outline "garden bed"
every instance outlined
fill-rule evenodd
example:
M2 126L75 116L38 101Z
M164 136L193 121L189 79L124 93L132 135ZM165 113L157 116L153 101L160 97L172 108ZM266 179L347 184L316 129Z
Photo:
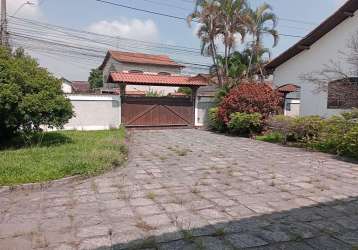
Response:
M14 148L7 148L0 151L0 186L49 181L77 175L86 176L92 176L121 165L126 160L127 150L125 144L125 132L123 128L118 130L100 131L75 131L53 132L44 133L41 142L33 143L26 147Z

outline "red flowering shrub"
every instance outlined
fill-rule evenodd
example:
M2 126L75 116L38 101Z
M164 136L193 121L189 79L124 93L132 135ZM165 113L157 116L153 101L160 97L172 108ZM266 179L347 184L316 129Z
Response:
M251 114L252 113L260 113L265 121L268 117L273 114L277 114L281 110L282 98L269 86L265 84L259 83L242 83L237 87L232 88L228 95L224 98L219 107L218 116L225 124L229 123L231 114L238 112Z

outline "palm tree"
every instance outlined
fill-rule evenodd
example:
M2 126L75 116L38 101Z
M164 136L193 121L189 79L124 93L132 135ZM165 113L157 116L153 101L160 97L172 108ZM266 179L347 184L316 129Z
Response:
M220 9L221 21L220 30L223 37L224 50L224 54L225 62L224 61L225 76L228 77L229 75L229 57L236 44L236 37L239 33L241 37L241 42L243 42L246 34L246 28L244 22L244 14L246 11L246 0L219 0L220 5Z
M251 78L259 72L259 78L264 81L264 77L266 72L264 70L264 65L269 61L264 59L264 55L267 54L269 58L271 57L271 53L269 49L267 48L260 47L256 48L253 50L253 48L248 47L242 52L242 56L247 59L248 65L246 73L246 78ZM255 50L255 54L251 52Z
M200 0L200 8L196 7L193 13L188 16L188 22L190 26L194 19L200 24L197 34L201 41L201 54L207 56L211 56L213 61L214 65L218 65L217 62L218 54L217 49L216 40L220 33L220 13L219 6L216 1ZM222 74L221 70L217 70L217 75L220 87L223 85L223 81Z
M252 71L251 69L254 58L258 63L258 56L262 56L263 54L267 53L267 49L264 48L263 43L263 37L266 33L273 37L273 48L278 44L278 37L279 39L278 33L276 29L278 19L276 15L272 11L272 7L266 3L265 3L254 10L247 8L245 19L245 24L248 30L252 37L252 41L249 47L251 50L251 54L250 59L249 68L247 72L247 77ZM259 68L261 76L263 78L263 71L261 65Z
M197 0L194 13L190 16L190 20L195 17L202 25L198 33L203 43L202 45L209 46L207 49L217 48L215 41L221 36L224 47L224 59L223 63L219 65L216 52L216 59L213 58L214 66L219 74L228 77L229 71L229 65L228 58L236 44L237 36L239 34L243 43L246 34L246 30L243 16L246 12L246 0ZM209 30L210 25L205 21L209 18L201 19L199 18L206 12L207 14L215 14L215 30L212 34L208 34L214 30ZM210 35L214 35L213 43L210 43ZM213 13L212 9L215 9L214 13ZM222 76L220 76L221 80Z

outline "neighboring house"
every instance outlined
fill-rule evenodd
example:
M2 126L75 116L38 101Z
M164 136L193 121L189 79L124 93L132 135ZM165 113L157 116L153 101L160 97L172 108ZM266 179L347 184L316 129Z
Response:
M86 81L70 81L64 78L61 78L62 83L61 87L62 91L66 94L75 94L90 93L90 84Z
M348 43L354 35L358 35L358 0L348 0L342 7L304 38L290 48L272 61L266 67L267 70L273 73L273 81L276 88L291 83L300 87L300 105L299 112L301 116L314 115L318 115L326 117L342 112L347 108L358 107L358 84L355 80L350 84L344 86L338 81L334 81L319 92L318 87L316 83L307 80L303 76L311 73L321 71L329 64L333 61L339 63L342 69L346 72L350 71L350 66L342 56L342 53L349 53ZM337 88L337 84L341 84L341 88Z
M177 63L165 55L154 55L139 53L134 53L117 51L113 51L109 50L102 64L99 69L103 70L104 85L103 92L111 92L112 89L117 88L117 85L108 82L109 77L111 72L118 72L138 74L150 74L174 76L181 74L181 70L185 67ZM174 92L178 89L177 87L157 86L130 85L127 89L129 91L154 91L166 95Z
M72 86L74 93L87 93L91 92L91 90L89 82L85 81L72 81Z
M62 81L61 88L63 92L63 93L68 94L72 93L73 91L72 86L72 82L64 78L59 79Z

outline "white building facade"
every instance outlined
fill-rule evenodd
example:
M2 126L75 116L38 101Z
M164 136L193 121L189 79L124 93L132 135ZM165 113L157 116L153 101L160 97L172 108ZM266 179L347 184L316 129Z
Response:
M301 88L299 112L300 116L317 115L324 117L328 117L340 113L346 110L328 107L328 88L319 90L317 83L306 81L305 75L315 72L320 72L332 62L339 63L344 71L347 72L351 70L351 65L347 63L344 54L349 54L348 44L354 36L358 36L358 1L354 0L349 0L341 8L307 36L267 65L266 69L273 72L273 81L276 88L286 84L293 84L297 85Z

